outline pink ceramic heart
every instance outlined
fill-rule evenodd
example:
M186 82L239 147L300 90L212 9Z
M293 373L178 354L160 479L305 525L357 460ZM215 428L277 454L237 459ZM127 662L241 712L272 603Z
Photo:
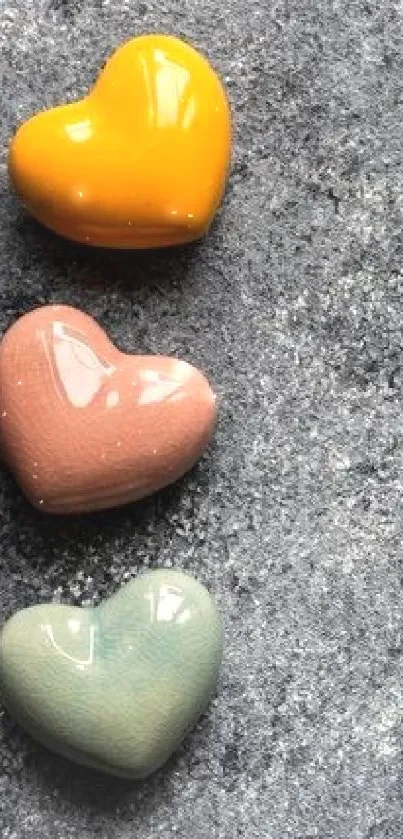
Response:
M1 384L0 433L4 455L22 489L34 505L44 511L55 513L81 512L110 507L139 499L175 481L197 461L211 436L216 416L215 397L205 377L196 369L183 361L161 356L138 356L126 355L113 346L101 328L92 318L73 308L65 306L44 306L19 319L5 335L0 348L0 380Z

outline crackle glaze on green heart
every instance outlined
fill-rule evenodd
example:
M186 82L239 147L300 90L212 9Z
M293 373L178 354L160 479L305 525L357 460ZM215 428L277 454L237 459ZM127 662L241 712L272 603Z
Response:
M117 776L133 778L145 777L163 764L177 747L205 708L216 685L222 650L222 639L220 618L207 590L193 578L175 570L157 570L140 576L96 608L80 608L57 604L40 605L21 610L5 623L0 639L0 665L2 696L9 711L31 734L51 749L75 761Z

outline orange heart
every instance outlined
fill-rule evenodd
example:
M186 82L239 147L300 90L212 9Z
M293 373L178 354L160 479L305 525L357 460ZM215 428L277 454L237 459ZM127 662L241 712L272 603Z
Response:
M9 163L11 178L23 202L34 217L60 235L87 244L118 248L147 248L180 244L199 238L207 231L224 192L230 157L230 116L225 92L217 76L207 61L195 50L172 36L148 35L133 39L117 50L101 73L91 93L82 100L38 114L21 126L11 144Z
M0 348L0 437L5 458L30 501L39 509L53 513L71 513L105 508L136 500L169 484L186 472L198 459L211 436L216 416L215 398L205 377L196 369L183 361L161 356L129 356L114 347L98 324L89 316L69 306L44 306L20 318L5 335Z

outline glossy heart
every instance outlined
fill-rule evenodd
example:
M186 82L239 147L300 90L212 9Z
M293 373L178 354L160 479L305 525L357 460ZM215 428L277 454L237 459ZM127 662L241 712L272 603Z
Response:
M81 101L38 114L20 127L11 145L9 163L11 178L24 204L39 221L63 236L88 244L119 248L148 248L179 244L199 238L208 229L223 194L230 159L230 121L228 104L222 85L208 62L195 50L175 37L149 34L133 39L117 50L101 73L91 93Z
M65 306L44 306L19 319L6 334L0 346L0 438L4 455L24 492L37 508L53 513L68 513L95 510L137 500L176 480L196 462L211 436L216 416L215 397L203 375L184 361L160 356L126 356L112 345L99 325L91 318L78 310Z
M137 778L144 777L164 763L180 743L206 706L215 687L221 658L221 622L207 590L192 578L178 571L159 570L144 575L131 582L99 607L82 609L56 604L34 606L16 613L4 626L0 640L0 672L2 696L10 712L31 734L51 749L75 761L116 775Z

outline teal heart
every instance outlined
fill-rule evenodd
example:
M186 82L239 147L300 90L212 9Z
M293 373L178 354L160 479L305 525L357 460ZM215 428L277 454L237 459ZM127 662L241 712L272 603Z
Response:
M221 658L222 640L220 619L207 590L193 578L175 570L158 570L140 576L96 608L80 608L57 604L39 605L19 611L5 624L0 639L0 668L3 698L8 709L31 734L51 749L75 761L122 777L143 778L162 765L177 747L205 708L215 687Z

